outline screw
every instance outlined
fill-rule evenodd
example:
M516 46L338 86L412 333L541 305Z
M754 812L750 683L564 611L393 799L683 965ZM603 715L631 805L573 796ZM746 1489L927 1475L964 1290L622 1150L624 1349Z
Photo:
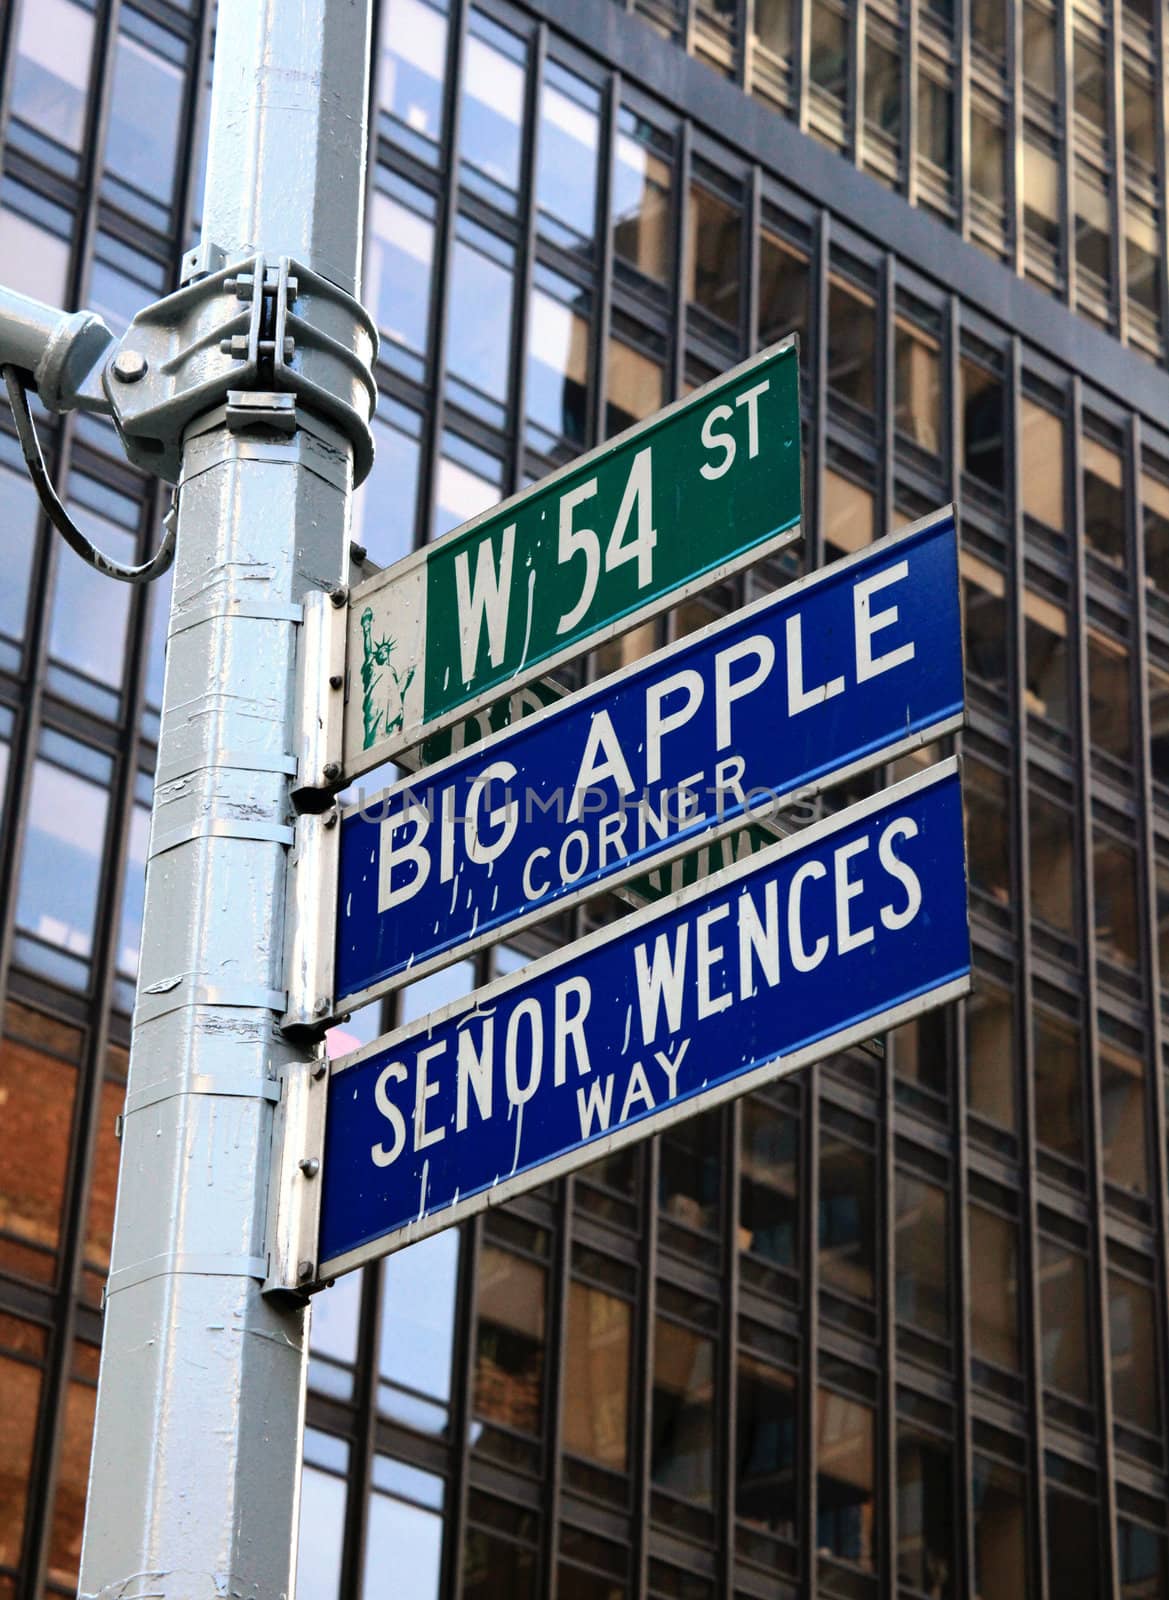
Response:
M328 1065L327 1060L322 1058L315 1061L312 1068L312 1077L314 1081L319 1081L326 1076L328 1069Z
M310 1260L302 1260L298 1265L297 1278L299 1283L305 1283L312 1279L314 1272L314 1263Z
M136 383L144 377L148 369L148 363L144 355L134 350L125 349L118 352L112 364L112 369L116 378L125 383Z
M341 777L342 769L340 763L334 761L325 763L323 770L323 775L327 781L332 782L337 780Z
M300 1160L299 1165L300 1169L307 1179L311 1179L315 1177L319 1171L320 1167L320 1162L318 1158L314 1157L307 1157Z
M327 829L332 829L337 825L338 819L338 813L335 807L323 817L323 826ZM326 768L326 776L328 775Z
M329 598L334 607L339 609L347 603L348 597L348 591L346 587L342 586L337 586L329 590Z
M339 690L343 687L344 679L342 674L332 674L329 678L329 685L334 690Z
M327 1014L329 1007L329 1003L327 998L323 997L317 1000L314 1007L314 1015L318 1017L322 1017Z

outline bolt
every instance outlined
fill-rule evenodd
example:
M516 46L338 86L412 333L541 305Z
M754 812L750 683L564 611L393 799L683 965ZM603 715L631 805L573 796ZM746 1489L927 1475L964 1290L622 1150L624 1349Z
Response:
M314 1081L319 1081L326 1076L328 1069L328 1063L326 1059L322 1058L315 1061L312 1068L312 1077Z
M323 817L323 825L327 830L336 827L339 817L338 811L334 808Z
M328 1013L329 1007L329 1003L327 998L323 997L317 1000L314 1007L314 1015L318 1017L323 1017Z
M307 1157L300 1160L299 1165L300 1169L307 1179L315 1178L320 1168L320 1162L318 1158L314 1157Z
M333 606L339 609L347 603L348 597L348 591L346 587L342 586L337 586L329 590L329 598Z
M112 364L112 369L116 378L125 383L136 383L144 377L148 369L148 362L140 352L124 348L117 354Z
M332 674L329 678L329 685L334 690L339 690L343 687L344 679L342 674Z
M326 762L323 768L323 775L327 781L333 782L339 779L342 773L342 768L339 762L334 761Z
M297 1278L299 1283L306 1283L312 1279L314 1272L314 1263L310 1260L302 1260L298 1265Z

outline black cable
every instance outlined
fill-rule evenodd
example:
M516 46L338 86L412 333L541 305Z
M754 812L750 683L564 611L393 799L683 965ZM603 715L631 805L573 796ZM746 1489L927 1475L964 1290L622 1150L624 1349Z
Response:
M175 549L175 520L172 512L164 521L165 534L158 549L150 560L139 565L128 566L105 555L90 542L72 520L53 487L41 451L23 379L15 367L6 365L1 367L22 450L33 484L46 515L71 548L83 561L102 574L132 584L147 583L164 574L172 565Z

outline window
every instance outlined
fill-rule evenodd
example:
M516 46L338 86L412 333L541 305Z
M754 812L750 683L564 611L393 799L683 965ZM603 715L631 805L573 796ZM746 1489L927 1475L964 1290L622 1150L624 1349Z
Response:
M1089 1355L1087 1266L1083 1255L1063 1243L1044 1236L1039 1240L1040 1314L1043 1385L1084 1404L1092 1404L1091 1364Z
M615 152L612 207L614 252L619 260L658 282L666 282L671 268L671 226L672 143L667 136L627 108L620 109Z
M60 551L54 576L50 632L50 654L53 660L72 669L72 674L119 691L125 668L125 652L131 593L129 585L119 584L112 594L110 581L71 552ZM78 522L103 551L122 562L133 562L137 553L137 527L142 511L137 503L104 487L94 479L75 474L71 476L69 504ZM117 715L117 696L90 694L78 687L91 709L108 716Z
M825 1127L821 1137L818 1238L821 1285L869 1303L875 1295L875 1181L873 1155L844 1140Z
M45 200L23 185L5 179L0 181L0 258L3 262L6 287L57 306L63 306L66 299L73 218L64 208Z
M489 200L511 211L519 181L526 54L524 42L474 9L469 16L462 81L461 144L466 180L484 193ZM457 304L458 296L452 295L452 304Z
M99 1353L97 1347L79 1341L74 1342L72 1369L65 1398L63 1428L60 1444L59 1467L52 1511L47 1567L49 1584L74 1589L79 1567L92 1438Z
M501 499L502 466L498 461L449 433L444 440L444 452L439 461L436 484L433 538L437 538L494 505Z
M378 94L381 106L411 130L412 134L432 145L440 139L447 42L447 18L424 0L388 0L382 23Z
M568 1290L563 1438L566 1450L618 1473L628 1470L629 1378L631 1367L632 1304L594 1283L573 1277ZM577 1261L581 1268L611 1284L621 1276L617 1267L591 1251Z
M890 1036L894 1046L894 1060L897 1077L904 1082L912 1083L943 1099L948 1098L950 1081L946 1018L943 1010L926 1013L896 1029ZM916 1103L920 1109L922 1101Z
M1092 744L1118 762L1129 763L1132 758L1132 714L1129 652L1126 646L1109 635L1089 626L1087 638L1089 706L1089 724Z
M736 1428L738 1454L735 1511L740 1519L789 1539L796 1538L799 1488L798 1471L798 1414L797 1387L794 1375L741 1349L738 1358Z
M809 268L807 255L764 228L759 236L759 284L758 339L761 346L767 346L793 333L799 333L802 342L806 340L808 321ZM801 351L801 363L807 360L806 348Z
M314 1306L310 1330L310 1362L308 1384L310 1389L345 1402L353 1399L353 1368L356 1361L359 1322L365 1274L355 1272L344 1277Z
M798 1175L799 1119L794 1109L762 1096L750 1096L742 1102L740 1146L740 1249L784 1268L796 1268L798 1260Z
M1127 157L1138 162L1151 173L1156 164L1156 120L1152 83L1143 74L1139 75L1126 60L1123 82L1124 104L1124 143Z
M1151 1434L1160 1434L1160 1389L1157 1372L1157 1310L1153 1293L1150 1287L1110 1268L1108 1272L1108 1298L1112 1397L1116 1419Z
M830 560L863 548L872 542L874 534L874 498L872 493L838 472L826 467L824 474L824 515L825 561Z
M182 46L176 38L131 10L125 10L117 47L105 153L105 169L117 182L111 186L116 197L139 219L144 211L156 228L168 227L173 193L183 89ZM127 30L126 23L133 24L134 36Z
M830 0L811 0L811 17L810 77L813 84L824 93L842 101L846 98L847 91L849 48L849 30L847 18Z
M1101 181L1094 172L1078 163L1074 181L1075 245L1077 265L1093 284L1096 294L1107 294L1111 276L1111 217L1108 197Z
M487 409L486 420L501 424L508 391L514 264L514 252L500 237L462 218L453 248L447 334L447 367L451 374L477 393L499 403ZM484 411L472 393L464 403L478 411Z
M607 371L608 385L606 412L606 435L610 437L659 410L664 403L664 374L661 362L645 352L617 338L612 338L609 343Z
M1020 445L1021 467L1020 477L1024 512L1050 528L1062 531L1065 526L1065 428L1063 419L1023 394L1020 403L1021 435Z
M401 362L402 351L423 357L428 349L435 228L435 202L426 192L390 174L382 174L390 192L379 189L373 194L368 216L368 238L363 297L373 313L382 335L380 357L393 365L402 365L411 376L423 377L421 361Z
M864 96L866 124L876 130L894 145L899 145L902 125L902 60L898 52L871 34L865 43L865 73Z
M941 451L941 382L938 338L902 316L897 316L895 324L895 426L900 433L931 454L938 455Z
M575 308L535 286L531 294L526 401L529 422L536 424L541 433L533 442L546 453L551 453L563 439L577 453L586 442L590 323L579 311L588 309L581 294ZM571 293L573 285L559 279L556 286Z
M442 1562L444 1482L439 1476L381 1454L374 1457L364 1569L363 1593L370 1598L385 1590L387 1574L394 1573L394 1585L418 1600L438 1600Z
M946 1191L907 1172L898 1169L895 1181L895 1230L896 1306L899 1319L942 1340L949 1337L949 1282L947 1220L948 1206Z
M469 1496L469 1526L464 1550L462 1591L467 1600L536 1600L538 1574L536 1544L538 1534L536 1514L472 1489Z
M972 191L994 214L992 220L1001 223L1006 201L1006 175L1005 168L1006 140L1002 108L983 102L972 106L970 116L970 182Z
M1102 1023L1100 1040L1099 1067L1104 1171L1107 1181L1123 1189L1142 1194L1148 1193L1145 1070L1141 1056L1125 1048Z
M1123 465L1119 455L1086 435L1083 440L1082 472L1084 508L1084 529L1088 546L1108 561L1120 566L1125 564L1126 536L1125 498L1123 484Z
M691 1228L707 1232L715 1232L719 1226L722 1162L722 1119L720 1111L716 1110L689 1119L660 1135L659 1183L659 1207L662 1218L682 1223ZM689 1240L678 1244L688 1251L692 1248Z
M1074 105L1077 117L1082 118L1101 139L1106 138L1108 122L1108 99L1107 72L1104 51L1099 45L1078 32L1074 36L1073 51Z
M1100 1600L1099 1550L1096 1506L1091 1502L1061 1490L1049 1479L1046 1497L1046 1527L1048 1558L1049 1592L1052 1596L1075 1595L1077 1600Z
M1011 784L1006 774L969 755L965 755L963 788L967 823L968 871L971 885L1001 909L1011 905L1011 854L1010 845L1011 823Z
M144 774L138 774L139 798L131 810L123 878L122 901L116 956L117 973L132 984L137 978L144 906L145 882L151 815L150 798L153 783Z
M1024 644L1026 655L1025 705L1030 714L1040 718L1066 737L1071 731L1071 700L1067 613L1062 605L1028 587L1024 594Z
M0 1565L13 1570L19 1566L42 1381L41 1366L45 1355L46 1335L43 1327L0 1313L0 1390L5 1400L5 1452L0 1474ZM6 1593L15 1598L15 1585Z
M852 1563L869 1572L875 1569L877 1527L874 1478L874 1416L871 1407L821 1386L816 1397L817 1458L816 1505L816 1542L818 1551Z
M1161 314L1159 231L1156 218L1131 191L1126 198L1124 222L1125 238L1125 270L1130 313L1134 316L1136 330L1154 338L1159 335Z
M539 1434L542 1416L547 1272L538 1262L486 1243L481 1251L478 1276L478 1308L473 1405L475 1414L523 1433ZM523 1231L537 1247L547 1248L546 1237L523 1224Z
M987 1456L976 1453L973 1458L972 1490L974 1525L973 1529L976 1594L986 1600L1025 1600L1029 1593L1027 1555L1027 1515L1024 1478L1021 1473Z
M976 989L966 1003L968 1097L970 1110L1007 1130L1014 1131L1017 1117L1015 1079L1014 1000L1012 990L988 982L981 974Z
M390 1256L384 1266L380 1339L378 1410L385 1415L425 1433L443 1437L447 1431L456 1288L460 1253L460 1233L453 1228L416 1243Z
M0 1267L13 1276L50 1286L56 1279L56 1259L70 1150L70 1133L81 1044L81 1032L9 1000L0 1048L0 1099L11 1144L10 1157L0 1172Z
M1140 483L1143 529L1144 533L1146 577L1148 582L1169 597L1169 483L1145 469L1141 475Z
M300 1516L305 1534L298 1541L296 1594L303 1600L338 1600L347 1498L347 1486L344 1476L325 1469L326 1465L345 1464L349 1449L345 1442L309 1428L305 1438L305 1460L302 1467Z
M1033 789L1028 796L1028 816L1031 864L1031 914L1070 939L1076 937L1076 857L1072 816L1069 812Z
M536 189L538 204L545 217L545 231L558 243L571 250L594 239L596 219L596 186L598 161L600 92L550 59L546 64L541 94Z
M1002 380L963 356L961 363L962 443L962 469L988 487L1002 493L1004 485L1005 456L1004 449L1004 405Z
M967 670L971 677L995 691L999 711L1005 715L1008 678L1008 634L1006 604L1006 578L1001 570L964 549L960 554L961 590Z
M1036 1010L1033 1021L1034 1078L1036 1136L1039 1143L1072 1163L1083 1163L1083 1078L1079 1029L1072 1019Z
M998 59L1004 56L1006 35L1006 7L1003 0L971 0L970 26L972 40L988 54Z
M1163 1600L1169 1589L1169 1567L1166 1562L1166 1542L1164 1536L1141 1524L1122 1517L1117 1520L1117 1547L1121 1600Z
M1136 968L1140 952L1140 922L1137 900L1137 863L1134 849L1097 829L1093 836L1093 863L1095 928L1098 954L1104 960L1131 970Z
M918 73L918 120L917 147L919 157L948 176L953 170L953 96L951 87L922 66Z
M950 1600L954 1592L954 1515L952 1473L952 1451L940 1441L902 1418L897 1423L897 1579L934 1600Z
M737 207L697 184L692 184L690 190L690 218L687 232L686 293L688 299L732 327L736 327L739 319L741 218Z
M836 275L829 278L828 313L827 378L831 389L855 405L871 412L876 408L876 366L875 357L876 323L874 302L870 296Z
M655 1321L653 1368L651 1475L654 1485L708 1508L713 1504L714 1448L715 1346L713 1340L680 1323L658 1315Z
M366 547L373 561L387 566L413 549L420 454L421 417L383 394L379 396L378 410L372 421L376 455L371 473L357 492L353 508L352 537Z
M1053 100L1056 93L1056 22L1055 13L1044 0L1025 0L1023 8L1023 74L1028 84Z
M94 30L94 14L75 0L26 0L21 9L11 87L10 112L44 138L75 152L82 149Z
M0 466L0 564L4 573L4 581L0 588L0 635L19 641L23 637L31 568L36 549L39 509L35 491L26 473Z
M1023 192L1025 229L1030 239L1050 255L1058 250L1060 239L1060 220L1062 213L1060 198L1060 166L1055 154L1047 145L1038 143L1038 136L1025 138L1023 149Z
M1018 1243L1016 1225L1009 1219L972 1203L968 1209L970 1272L970 1311L971 1349L974 1360L1016 1373L1020 1367Z
M792 0L756 0L754 14L755 36L757 42L778 57L785 59L790 55L792 36Z

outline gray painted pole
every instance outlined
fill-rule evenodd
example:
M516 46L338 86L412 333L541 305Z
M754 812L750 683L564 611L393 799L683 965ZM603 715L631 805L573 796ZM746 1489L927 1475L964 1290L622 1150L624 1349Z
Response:
M283 925L291 815L296 620L306 593L342 582L352 490L352 449L343 435L307 414L294 436L228 431L222 407L187 429L140 966L80 1586L82 1596L273 1599L293 1594L306 1369L307 1312L262 1297L274 1104L280 1076L307 1073L311 1058L276 1032L284 1001ZM362 231L370 0L231 0L219 7L203 238L233 256L289 254L356 294Z

